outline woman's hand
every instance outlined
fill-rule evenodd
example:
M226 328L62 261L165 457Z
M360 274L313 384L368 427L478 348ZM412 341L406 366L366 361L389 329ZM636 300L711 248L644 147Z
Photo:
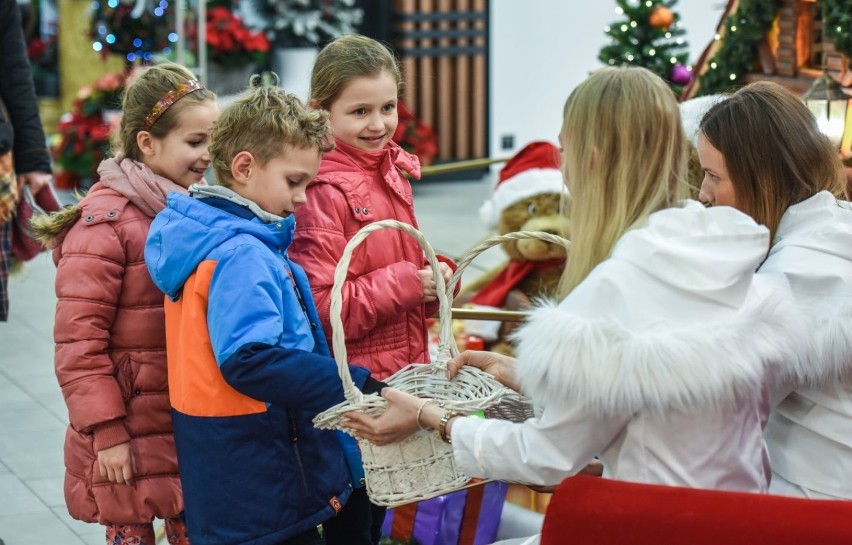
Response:
M17 181L19 190L23 188L24 185L29 185L32 194L34 195L38 193L44 186L49 185L52 178L52 174L39 171L31 171L33 172L22 173L17 176Z
M342 426L351 430L356 437L363 438L377 445L385 445L401 441L419 430L417 419L418 408L425 400L416 397L393 388L388 387L382 390L382 395L388 402L386 410L380 417L372 417L364 413L354 411L345 413Z
M121 484L132 485L133 475L133 459L130 447L130 442L128 441L114 446L98 451L97 456L101 476L109 481Z
M505 386L519 392L520 388L515 377L515 370L516 362L514 358L497 353L481 351L465 351L448 362L448 377L453 378L462 366L467 365L475 367L493 376L499 382Z

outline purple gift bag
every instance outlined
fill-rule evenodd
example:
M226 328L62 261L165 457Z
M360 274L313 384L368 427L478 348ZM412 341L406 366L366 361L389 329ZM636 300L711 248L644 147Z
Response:
M420 545L485 545L494 542L499 525L508 484L495 481L440 496L412 504L388 510L382 530L382 534L403 542L412 538Z

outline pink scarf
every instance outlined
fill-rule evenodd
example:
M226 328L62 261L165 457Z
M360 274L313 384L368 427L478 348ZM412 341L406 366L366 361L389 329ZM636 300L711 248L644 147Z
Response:
M172 191L187 194L187 189L180 186L175 183L152 172L147 166L142 163L118 155L113 158L105 159L99 166L100 183L120 193L147 215L153 217L166 207L166 195ZM199 184L207 184L203 179Z

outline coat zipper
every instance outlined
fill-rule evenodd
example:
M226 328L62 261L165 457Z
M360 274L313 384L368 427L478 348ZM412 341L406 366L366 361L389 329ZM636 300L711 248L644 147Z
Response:
M288 411L291 430L291 441L295 457L299 471L305 495L308 496L309 489L305 472L298 444L299 438L297 429L296 416L295 411Z

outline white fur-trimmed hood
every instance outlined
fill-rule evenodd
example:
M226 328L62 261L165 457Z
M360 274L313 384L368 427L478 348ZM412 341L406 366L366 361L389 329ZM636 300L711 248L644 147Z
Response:
M669 411L681 411L736 402L737 394L754 392L779 373L787 375L800 373L802 362L796 355L800 353L804 328L789 298L770 290L759 296L755 294L737 313L731 313L730 319L691 324L685 327L661 327L639 332L632 331L612 318L589 318L561 309L553 303L545 303L533 310L525 325L516 333L519 378L524 394L546 404L554 399L569 399L598 414L631 414L644 409L659 414Z
M838 200L827 191L823 191L789 208L779 224L774 243L766 260L760 268L758 276L775 275L784 277L789 284L800 313L808 323L808 363L795 378L800 384L817 385L852 376L852 203Z
M805 314L810 317L812 336L811 341L812 357L797 378L800 383L810 385L820 385L832 382L836 380L852 378L852 305L845 305L840 307L835 314Z

